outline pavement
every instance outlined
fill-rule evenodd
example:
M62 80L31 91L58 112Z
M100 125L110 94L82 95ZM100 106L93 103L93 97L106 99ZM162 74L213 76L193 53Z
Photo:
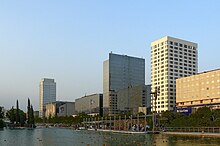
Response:
M212 133L198 132L164 132L160 133L163 134L178 135L184 135L191 136L189 135L198 136L215 136L220 137L220 133Z

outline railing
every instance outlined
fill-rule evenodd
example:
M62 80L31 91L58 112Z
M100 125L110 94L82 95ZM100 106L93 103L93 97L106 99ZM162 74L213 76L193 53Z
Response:
M194 132L209 133L220 133L220 127L167 127L166 126L165 131L170 132Z

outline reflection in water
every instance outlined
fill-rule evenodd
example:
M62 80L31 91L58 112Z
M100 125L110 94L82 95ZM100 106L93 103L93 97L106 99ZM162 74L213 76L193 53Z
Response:
M103 132L91 131L76 131L69 129L46 128L42 129L26 130L28 129L20 130L14 130L6 129L0 132L0 146L12 146L16 145L21 146L182 146L195 145L193 146L208 145L216 146L220 145L220 138L214 137L210 137L188 136L182 136L168 135L158 134L154 135L148 134L124 134Z

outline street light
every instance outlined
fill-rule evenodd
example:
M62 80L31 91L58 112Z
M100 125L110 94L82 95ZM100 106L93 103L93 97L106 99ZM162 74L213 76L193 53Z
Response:
M156 106L157 96L159 96L160 92L160 87L155 87L155 91L150 93L151 94L152 94L154 98L152 98L153 102L152 100L152 115L153 125L153 129L152 130L154 134L155 125L155 121L156 119L155 116L156 110L157 104ZM154 108L155 105L155 111L153 110Z

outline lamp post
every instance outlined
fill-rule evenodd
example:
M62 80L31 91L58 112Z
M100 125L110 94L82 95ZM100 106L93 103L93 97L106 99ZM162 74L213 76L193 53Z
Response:
M157 98L158 95L159 97L160 89L159 87L155 87L155 90L156 91L149 93L153 95L152 102L152 113L153 127L152 131L154 134L155 126L155 120L156 120L155 116L157 105L156 106L157 102L156 104ZM154 109L154 105L155 107L155 112Z

